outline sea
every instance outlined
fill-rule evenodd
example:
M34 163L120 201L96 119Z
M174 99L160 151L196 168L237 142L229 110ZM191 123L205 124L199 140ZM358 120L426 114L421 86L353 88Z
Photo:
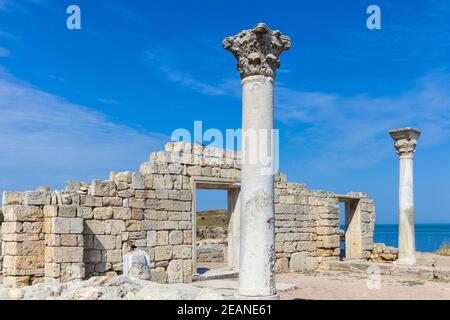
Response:
M442 244L450 244L450 224L416 224L415 229L416 251L423 252L434 252L439 249ZM374 239L374 243L384 243L388 246L398 247L398 224L379 224L375 226ZM340 248L345 249L345 241L341 241ZM344 230L345 226L341 226L341 230Z
M433 252L439 249L442 244L450 244L450 224L416 224L415 229L416 251L423 252ZM384 243L389 246L398 247L398 225L384 224L375 225L374 239L374 243Z

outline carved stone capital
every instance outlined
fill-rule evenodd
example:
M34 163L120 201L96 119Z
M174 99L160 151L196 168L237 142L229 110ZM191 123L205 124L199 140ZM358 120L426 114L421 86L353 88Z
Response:
M223 42L224 48L232 53L238 61L237 68L242 78L254 75L263 75L269 77L275 78L276 74L276 69L280 67L280 62L279 57L281 53L289 49L291 45L291 41L289 37L282 35L280 31L273 31L264 24L260 23L252 29L245 30L234 36L226 38Z
M415 152L416 148L417 140L421 133L419 130L412 128L402 128L400 129L396 129L389 132L390 136L394 139L394 146L398 155L401 157L404 156L413 156Z

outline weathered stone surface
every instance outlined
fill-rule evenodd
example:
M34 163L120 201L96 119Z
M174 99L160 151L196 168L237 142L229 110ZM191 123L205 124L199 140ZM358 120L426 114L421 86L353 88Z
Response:
M150 267L150 257L145 252L137 250L139 251L134 251L124 255L123 263L124 269L124 274L132 279L137 279L148 280L151 278Z

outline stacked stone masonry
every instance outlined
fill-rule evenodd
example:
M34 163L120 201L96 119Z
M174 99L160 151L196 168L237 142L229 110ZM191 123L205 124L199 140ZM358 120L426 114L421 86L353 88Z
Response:
M18 287L44 282L64 282L76 279L84 279L94 275L120 274L123 270L122 260L124 254L137 249L145 251L150 256L152 281L167 283L191 282L193 277L193 179L200 177L220 178L229 181L240 181L240 153L220 149L176 142L166 144L165 151L152 153L149 161L142 164L139 172L112 172L107 181L97 180L87 183L68 181L65 191L52 191L42 188L32 192L4 192L2 202L4 218L1 231L3 284ZM276 272L313 270L328 261L339 257L339 200L335 193L307 190L305 185L287 182L285 174L277 174L275 178L276 236ZM373 201L364 195L358 193L361 199L364 256L368 256L372 248L374 213Z

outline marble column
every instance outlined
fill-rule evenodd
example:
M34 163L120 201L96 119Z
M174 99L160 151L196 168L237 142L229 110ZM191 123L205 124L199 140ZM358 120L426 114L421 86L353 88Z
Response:
M413 177L413 157L415 152L417 140L421 133L419 130L412 128L402 128L390 131L389 134L395 141L394 145L400 160L399 191L399 217L398 260L395 262L400 265L415 265L416 261L415 235L414 212Z
M243 101L242 106L242 135L241 154L242 158L241 177L241 200L239 274L239 293L242 297L269 299L278 297L275 284L275 221L274 198L274 172L269 169L274 162L273 149L274 103L274 80L276 72L280 65L279 57L283 51L288 50L291 44L290 38L270 29L264 24L260 23L250 30L245 30L235 36L224 39L224 49L231 51L238 61L237 67L241 77ZM260 158L263 154L265 159Z

